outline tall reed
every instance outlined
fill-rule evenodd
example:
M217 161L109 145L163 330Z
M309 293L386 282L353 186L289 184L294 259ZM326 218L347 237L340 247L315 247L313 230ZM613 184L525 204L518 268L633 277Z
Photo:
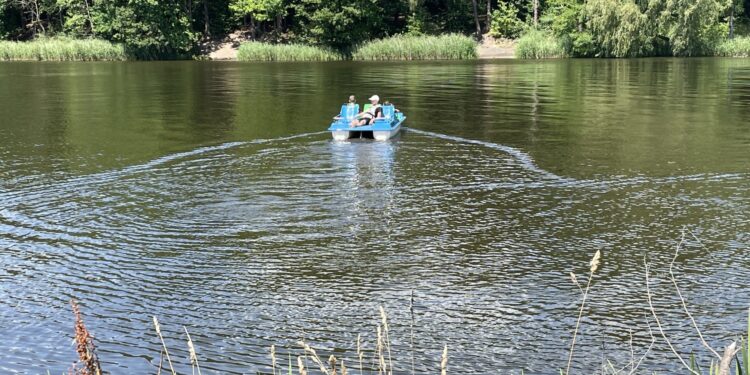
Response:
M0 61L120 61L129 59L125 47L121 45L102 40L94 39L43 38L25 42L7 41L0 41Z
M477 58L477 43L473 38L458 34L446 34L448 35L433 36L399 35L389 38L372 41L364 44L355 50L352 56L354 60L449 60L472 59Z
M750 57L750 36L746 36L744 37L736 37L732 39L721 41L723 42L719 43L715 50L715 56L734 57Z
M565 57L565 50L559 41L550 34L539 30L531 29L518 39L515 52L516 57L523 59L540 59Z
M333 61L345 59L343 55L337 52L321 47L298 44L275 44L260 42L246 42L240 45L237 57L239 61L276 61L280 62L303 61Z

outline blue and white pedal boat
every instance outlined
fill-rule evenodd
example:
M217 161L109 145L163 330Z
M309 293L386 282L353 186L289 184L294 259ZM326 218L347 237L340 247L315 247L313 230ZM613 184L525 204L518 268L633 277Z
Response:
M342 106L339 116L333 121L328 130L331 131L334 140L339 141L343 141L354 138L373 138L378 141L385 141L391 138L400 132L402 123L407 119L401 112L396 112L394 105L382 105L382 117L377 118L369 125L350 127L350 123L359 112L359 105L355 104L346 104ZM365 110L370 106L367 103Z

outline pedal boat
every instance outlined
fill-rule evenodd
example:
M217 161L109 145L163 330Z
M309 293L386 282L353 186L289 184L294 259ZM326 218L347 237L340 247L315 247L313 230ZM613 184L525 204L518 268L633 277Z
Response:
M359 112L359 105L355 104L344 104L338 117L333 121L328 129L331 133L334 140L339 141L344 141L349 139L358 138L374 139L377 141L385 141L391 138L400 132L402 123L407 119L401 112L396 112L394 105L383 105L382 108L383 117L377 118L369 125L350 127L350 123ZM370 105L366 104L364 108L367 110Z

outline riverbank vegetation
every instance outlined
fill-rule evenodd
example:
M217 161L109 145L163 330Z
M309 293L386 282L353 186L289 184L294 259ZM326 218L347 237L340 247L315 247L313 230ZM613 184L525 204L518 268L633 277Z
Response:
M0 41L0 61L118 61L127 59L127 54L123 45L97 39L79 39L56 38L52 39L43 38L28 42Z
M547 32L539 30L530 30L518 39L515 52L517 58L528 59L533 59L556 58L564 57L566 53L565 49L560 41Z
M352 56L356 60L408 60L473 59L477 57L477 43L475 39L464 35L456 34L446 34L448 35L433 36L402 35L369 42L356 49Z
M746 56L747 52L743 39L735 36L750 33L750 3L737 0L723 2L712 0L661 0L643 1L621 0L549 0L540 5L538 1L533 1L531 7L513 2L500 7L493 12L491 34L497 37L515 37L520 35L519 45L523 44L526 50L518 53L519 57L528 58L559 57L554 53L549 56L543 54L526 52L544 50L551 47L550 39L556 40L568 57L602 57L693 56ZM548 36L542 38L540 32Z
M297 44L275 44L260 42L246 42L240 46L237 57L239 61L317 61L332 61L345 59L343 55L334 51L322 47Z
M744 56L748 53L743 40L731 41L736 37L750 34L750 0L658 0L644 1L622 0L252 0L79 0L0 0L0 39L21 41L60 36L78 39L99 39L123 46L129 57L144 59L186 58L198 56L204 42L220 40L229 33L240 30L247 40L280 44L309 45L350 55L360 46L359 59L380 59L388 57L465 58L473 53L452 51L424 50L430 39L420 39L416 36L452 34L472 35L477 38L486 33L498 38L521 38L526 47L519 55L534 58L564 55L574 57L709 56ZM404 42L403 47L415 50L398 53L387 42ZM560 55L549 41L554 38L564 51ZM541 38L538 30L550 37Z
M690 322L689 328L711 358L707 361L692 353L688 356L681 354L670 339L670 335L665 329L667 315L673 319L674 315L657 311L653 286L658 285L651 277L652 267L646 260L644 264L644 289L646 308L645 330L651 341L637 353L633 343L633 331L630 330L629 353L624 357L629 359L625 364L615 364L609 360L603 361L596 373L611 375L643 373L642 366L657 343L665 345L667 355L674 355L674 367L682 369L678 373L689 375L750 375L750 310L747 316L745 336L720 348L714 348L707 341L689 308L689 304L679 286L676 270L681 251L693 240L696 245L703 246L701 241L690 230L684 229L675 249L664 278L680 303L678 308ZM327 375L340 374L392 374L395 367L389 319L385 309L380 307L378 321L373 330L374 340L364 341L362 335L357 335L356 351L332 349L330 357L321 357L313 347L304 341L298 341L295 347L284 348L282 353L278 353L274 345L270 345L268 370L273 374ZM575 311L577 318L573 327L566 362L558 365L551 364L547 370L564 375L570 375L575 357L578 334L587 323L584 317L592 290L599 282L600 269L605 266L601 251L596 251L586 267L576 267L584 271L586 277L580 280L575 272L570 272L571 290L578 295L579 302ZM92 337L85 327L78 305L72 301L75 323L75 344L80 360L74 364L72 373L79 375L103 373ZM193 374L201 374L199 355L187 328L183 327L185 334L183 344L187 350L188 362L181 364L174 362L157 318L153 317L154 330L160 344L159 362L154 364L157 373L177 374L177 366L190 369ZM412 354L398 355L400 359L411 358L411 363L397 363L402 373L415 373L415 333L414 298L412 293L409 306L410 318L408 337L398 340L407 345ZM448 373L449 348L446 344L441 350L435 349L436 359L435 368L443 375ZM467 370L467 364L456 364L456 368ZM662 357L661 361L667 361L670 357ZM669 366L660 362L659 367Z

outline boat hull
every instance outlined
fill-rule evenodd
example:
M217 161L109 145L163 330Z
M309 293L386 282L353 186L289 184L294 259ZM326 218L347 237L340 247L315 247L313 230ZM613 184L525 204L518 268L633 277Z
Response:
M351 131L341 130L335 130L331 132L334 140L339 141L345 141L351 138L352 136Z
M347 121L343 120L339 120L332 123L328 130L331 132L332 136L335 141L345 141L354 138L358 138L373 139L377 141L387 141L396 135L400 132L402 123L407 119L400 113L390 118L379 118L371 125L351 127Z

